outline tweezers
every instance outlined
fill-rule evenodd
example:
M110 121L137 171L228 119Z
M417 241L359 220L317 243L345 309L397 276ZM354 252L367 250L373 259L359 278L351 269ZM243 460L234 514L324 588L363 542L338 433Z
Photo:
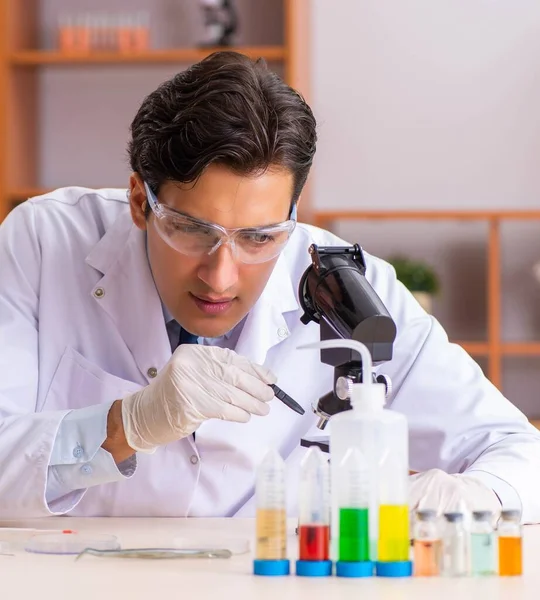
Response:
M77 556L76 561L85 554L94 556L103 557L137 558L158 559L185 558L229 558L233 555L229 549L213 549L209 550L199 549L157 548L149 548L110 550L100 550L87 548Z

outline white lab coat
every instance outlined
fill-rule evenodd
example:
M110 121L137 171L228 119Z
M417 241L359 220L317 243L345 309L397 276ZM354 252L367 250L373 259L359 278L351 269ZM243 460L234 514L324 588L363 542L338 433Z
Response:
M49 458L59 424L68 411L114 400L149 383L148 369L161 369L171 356L161 305L146 258L144 233L132 225L124 190L67 188L31 200L12 211L0 229L0 519L52 514L44 500ZM211 420L199 428L195 444L191 437L170 444L151 455L138 455L138 468L133 478L89 488L75 507L69 497L54 506L57 511L79 516L216 516L253 514L253 485L256 466L267 446L277 447L286 460L289 481L288 498L292 514L296 509L297 464L305 450L299 447L300 438L317 430L310 405L332 388L332 368L320 363L319 351L297 351L297 346L320 339L317 324L303 325L297 297L298 281L310 262L306 248L313 242L323 245L343 244L342 240L325 231L299 224L262 294L248 316L235 350L275 371L280 386L307 409L305 416L298 416L275 399L267 417L254 417L247 425ZM437 467L451 473L467 471L492 487L506 504L522 506L524 521L540 521L540 436L523 415L485 379L479 367L461 348L449 343L440 323L426 314L396 278L393 270L385 261L367 255L367 277L398 325L393 360L377 368L391 377L395 388L389 407L406 415L410 425L410 469L420 471Z

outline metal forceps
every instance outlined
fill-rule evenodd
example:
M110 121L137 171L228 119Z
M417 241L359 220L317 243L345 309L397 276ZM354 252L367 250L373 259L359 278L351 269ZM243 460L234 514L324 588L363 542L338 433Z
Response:
M189 549L167 548L141 548L114 550L99 550L87 548L76 557L77 560L86 554L99 557L139 558L154 559L191 558L231 558L232 552L226 549Z

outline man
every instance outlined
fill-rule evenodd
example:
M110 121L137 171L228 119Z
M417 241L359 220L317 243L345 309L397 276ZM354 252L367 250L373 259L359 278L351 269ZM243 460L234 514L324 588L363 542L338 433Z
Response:
M289 474L289 503L294 511L298 462L304 453L299 440L316 427L310 404L332 388L332 368L320 363L318 351L297 351L299 345L319 340L318 325L303 325L297 296L298 282L309 263L309 244L341 245L345 243L328 232L295 222L296 208L315 153L316 125L312 112L300 96L259 63L233 53L217 53L167 81L145 99L132 124L129 150L132 172L128 190L66 188L30 200L12 211L0 229L0 362L0 518L33 517L52 514L144 516L225 516L253 514L254 471L266 447L276 447L286 460ZM411 484L411 506L432 506L441 511L459 506L497 510L502 506L521 509L524 522L540 520L540 436L523 415L487 381L474 361L460 348L449 343L441 326L424 312L396 278L393 269L383 261L367 255L367 278L398 324L393 360L383 366L395 385L389 407L407 415L410 428L410 469L418 472ZM269 385L275 382L308 410L301 417L276 400Z

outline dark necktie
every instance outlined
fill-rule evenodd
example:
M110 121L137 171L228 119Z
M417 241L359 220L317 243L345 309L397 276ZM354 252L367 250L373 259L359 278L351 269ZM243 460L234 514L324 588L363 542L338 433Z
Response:
M198 342L198 336L196 336L188 332L184 329L180 327L180 332L178 340L178 345L185 344L197 344Z

